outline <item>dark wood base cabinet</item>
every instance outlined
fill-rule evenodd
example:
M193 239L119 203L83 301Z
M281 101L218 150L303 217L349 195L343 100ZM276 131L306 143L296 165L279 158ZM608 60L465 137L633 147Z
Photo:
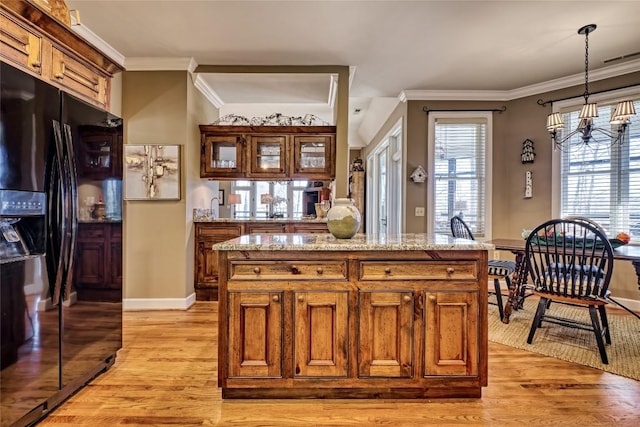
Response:
M122 301L122 227L121 223L79 223L74 271L76 288L79 300L86 301L117 302Z
M212 250L212 245L221 242L246 234L255 233L328 233L326 222L312 221L231 221L227 222L195 222L195 238L194 285L197 301L218 301L218 270L217 252Z

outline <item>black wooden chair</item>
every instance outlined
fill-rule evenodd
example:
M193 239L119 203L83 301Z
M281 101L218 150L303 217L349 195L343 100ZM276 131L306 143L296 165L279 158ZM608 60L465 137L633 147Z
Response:
M489 303L498 307L500 319L504 319L504 306L502 297L501 282L499 281L504 280L508 289L511 289L511 276L515 270L517 264L513 261L503 260L496 260L492 259L488 261L488 277L493 280L494 290L489 292L489 296L495 296L495 301L489 301ZM463 238L471 240L475 240L471 231L463 219L458 216L453 216L450 220L450 226L453 237L458 238Z
M536 331L545 322L594 332L602 363L609 364L604 343L610 344L611 340L606 310L608 290L613 268L613 250L607 237L598 226L580 219L554 219L541 224L533 229L526 242L525 255L528 271L534 286L533 293L540 298L527 341L531 345ZM556 315L548 312L551 302L589 309L590 323L579 319Z
M640 320L640 314L639 314L616 299L612 298L611 291L607 291L606 299L619 307L623 309L635 317ZM562 219L571 219L586 222L593 225L601 231L605 235L607 234L605 229L597 222L589 218L580 216L567 216Z

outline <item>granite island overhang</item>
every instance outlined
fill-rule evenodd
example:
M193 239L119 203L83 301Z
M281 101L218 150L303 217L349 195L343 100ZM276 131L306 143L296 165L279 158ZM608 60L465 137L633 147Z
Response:
M251 234L213 245L217 252L220 277L218 360L218 383L224 398L423 398L480 397L482 388L487 385L487 265L489 244L441 235L412 234L392 235L357 235L350 239L337 239L329 234Z

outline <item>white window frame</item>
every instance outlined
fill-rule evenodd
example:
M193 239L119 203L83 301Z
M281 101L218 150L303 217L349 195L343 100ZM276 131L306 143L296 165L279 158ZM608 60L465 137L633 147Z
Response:
M485 200L485 234L482 236L478 236L478 240L490 240L492 235L492 172L493 168L492 164L493 128L493 112L475 111L471 111L447 112L431 111L428 115L428 142L427 189L427 233L433 236L435 228L435 217L434 213L435 205L435 128L437 119L466 119L473 120L482 119L486 120L485 174L485 188L484 192Z
M552 196L551 205L552 217L557 218L562 216L562 205L561 201L562 193L562 176L561 172L562 162L562 150L553 150L553 141L548 141L552 151ZM640 98L640 85L632 87L618 90L608 91L604 93L589 95L589 102L598 103L604 105L615 104L622 100L631 98L636 99ZM554 102L552 112L560 112L570 109L579 110L585 99L581 96L565 100ZM630 244L640 244L635 238Z

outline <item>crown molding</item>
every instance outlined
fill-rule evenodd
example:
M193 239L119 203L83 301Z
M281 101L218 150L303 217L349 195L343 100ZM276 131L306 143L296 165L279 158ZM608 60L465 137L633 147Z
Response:
M183 70L192 73L196 68L198 64L193 58L189 57L127 57L125 61L125 68L129 71L176 71Z
M338 77L335 73L330 76L329 90L328 101L328 105L330 108L334 108L338 90L337 91L338 85Z
M352 86L353 80L354 80L357 67L355 66L349 66L349 90Z
M69 16L73 17L72 22L71 29L77 34L94 46L104 54L118 64L124 67L125 60L125 56L118 51L106 42L87 27L80 22L77 14L73 13Z
M194 85L205 97L212 105L219 109L224 105L223 101L219 96L205 81L199 73L195 73L191 75L194 77Z
M401 102L412 100L489 101L509 101L535 95L562 89L573 86L579 85L584 83L584 73L569 76L510 90L497 90L493 91L473 90L404 90L397 96ZM589 81L596 81L619 76L640 71L640 59L594 70L589 72Z
M509 91L472 90L405 90L400 93L398 97L401 102L405 102L411 100L446 100L461 101L465 100L472 101L505 101Z

